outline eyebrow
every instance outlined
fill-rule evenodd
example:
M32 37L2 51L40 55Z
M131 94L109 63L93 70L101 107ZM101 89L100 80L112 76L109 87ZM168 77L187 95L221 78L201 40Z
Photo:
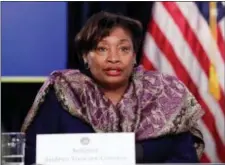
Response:
M129 40L127 39L121 39L120 42L129 42Z
M129 42L129 40L127 39L120 39L119 41L120 43ZM108 41L104 39L99 42L100 43L108 43Z

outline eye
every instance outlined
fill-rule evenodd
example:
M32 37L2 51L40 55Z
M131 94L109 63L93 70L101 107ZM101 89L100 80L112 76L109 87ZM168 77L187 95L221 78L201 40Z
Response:
M128 46L123 46L119 49L122 49L120 50L124 52L128 52L132 49Z
M100 46L98 48L97 46L97 51L100 52L106 52L108 49L106 47Z

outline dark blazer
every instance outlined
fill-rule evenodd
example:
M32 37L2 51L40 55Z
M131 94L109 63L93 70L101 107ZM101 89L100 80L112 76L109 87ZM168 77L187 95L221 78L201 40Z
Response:
M36 146L36 135L39 134L65 133L90 133L94 132L91 126L79 119L73 116L63 108L57 99L54 90L50 89L49 93L47 94L45 102L41 106L37 114L31 124L28 128L26 132L25 164L30 165L35 162ZM162 137L154 139L150 139L136 142L136 162L139 163L182 163L197 162L199 161L194 146L194 137L188 132L177 135L169 135Z

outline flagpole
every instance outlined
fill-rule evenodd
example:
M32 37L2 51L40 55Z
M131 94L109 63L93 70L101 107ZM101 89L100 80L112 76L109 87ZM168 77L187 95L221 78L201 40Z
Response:
M209 91L217 101L218 100L220 99L220 91L219 84L218 75L216 71L215 65L216 65L215 61L213 57L215 57L214 55L216 52L217 34L217 5L215 1L211 2L213 1L209 2L209 23L211 32L214 39L215 40L211 40L211 46L210 44L211 49L210 54L211 58L210 59L211 61L209 71Z

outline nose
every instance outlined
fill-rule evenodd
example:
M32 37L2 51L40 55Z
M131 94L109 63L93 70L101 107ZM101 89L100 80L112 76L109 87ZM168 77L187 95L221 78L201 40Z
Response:
M120 57L117 51L116 50L112 50L112 52L111 50L108 56L107 61L111 63L119 63L120 61Z

